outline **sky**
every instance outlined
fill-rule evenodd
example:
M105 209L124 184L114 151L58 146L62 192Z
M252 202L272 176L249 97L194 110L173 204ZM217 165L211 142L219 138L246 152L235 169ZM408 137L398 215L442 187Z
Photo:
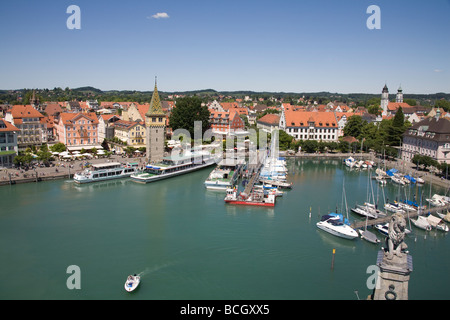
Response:
M0 89L42 88L91 86L104 90L127 90L152 91L157 76L159 90L168 92L207 89L222 91L318 92L325 91L340 93L380 93L386 83L392 94L401 86L405 95L409 93L424 94L450 91L450 0L275 0L154 0L107 1L103 0L22 0L8 1L2 0L0 6ZM371 4L380 8L380 29L368 29L367 20L373 21L373 11L366 12ZM67 21L73 22L73 11L66 12L71 4L80 7L80 29L68 29Z

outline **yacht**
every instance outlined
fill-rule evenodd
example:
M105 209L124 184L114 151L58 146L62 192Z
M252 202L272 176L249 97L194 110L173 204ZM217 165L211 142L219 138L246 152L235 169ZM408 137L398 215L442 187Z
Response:
M355 159L352 157L348 157L350 158L346 158L344 161L345 165L350 168L352 168L357 163Z
M138 163L131 163L124 164L117 162L112 162L108 163L94 164L90 167L81 172L75 173L73 178L75 182L81 184L122 178L129 177L134 173L138 172Z
M145 169L131 175L132 181L140 183L148 183L180 175L202 169L215 164L216 162L214 157L208 152L188 152L181 155L173 155L168 157L164 157L160 163L146 165Z
M322 216L321 220L316 224L318 228L331 234L342 238L349 239L354 239L358 237L358 233L352 228L348 224L344 223L343 218L338 215L329 214Z
M231 188L236 184L241 172L245 167L245 159L223 159L214 170L213 170L205 181L204 184L207 189L217 190L221 190L226 191L226 189Z
M384 223L386 224L379 224L375 225L375 228L381 233L387 236L388 236L389 228L389 223ZM411 230L407 229L405 229L405 234L410 234L411 232Z
M374 204L366 203L363 205L356 205L355 208L351 208L351 211L357 214L371 218L377 218L386 216L386 213L382 212L383 211L378 210Z

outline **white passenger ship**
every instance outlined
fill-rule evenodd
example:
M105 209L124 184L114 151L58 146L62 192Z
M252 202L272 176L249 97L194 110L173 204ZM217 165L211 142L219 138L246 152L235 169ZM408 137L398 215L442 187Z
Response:
M122 178L129 177L134 173L138 172L138 163L130 163L124 164L116 162L112 162L110 163L94 164L89 168L81 172L76 173L73 178L75 182L81 184Z
M155 164L148 164L145 169L131 175L132 181L140 183L148 183L180 175L202 169L212 165L216 163L215 159L209 152L198 152L192 153L188 153L183 155L175 155L164 158L162 162Z

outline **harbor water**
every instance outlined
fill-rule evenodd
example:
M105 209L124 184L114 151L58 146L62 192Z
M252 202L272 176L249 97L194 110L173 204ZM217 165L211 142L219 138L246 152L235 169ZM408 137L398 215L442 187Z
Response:
M369 276L368 267L376 263L377 253L383 243L376 245L360 239L345 240L319 230L315 225L322 214L346 209L342 205L344 188L350 221L364 219L350 212L350 207L367 201L369 180L368 171L349 170L340 160L311 160L292 158L288 160L289 179L294 189L286 191L273 208L236 206L224 203L224 192L206 190L203 184L213 167L185 175L144 185L126 179L78 186L69 179L0 187L0 299L111 299L182 300L299 300L312 299L327 300L342 299L347 300L366 299L372 292L367 283ZM450 236L442 231L425 232L408 223L413 232L406 239L414 267L409 284L409 299L449 299ZM446 190L428 185L421 187L399 187L389 182L382 190L373 179L373 196L381 206L385 199L426 198L435 193L445 194ZM128 274L141 274L141 284L135 292L129 293L123 289ZM69 266L79 266L79 289L68 289ZM334 249L334 269L330 268ZM380 233L374 231L381 240L385 239Z

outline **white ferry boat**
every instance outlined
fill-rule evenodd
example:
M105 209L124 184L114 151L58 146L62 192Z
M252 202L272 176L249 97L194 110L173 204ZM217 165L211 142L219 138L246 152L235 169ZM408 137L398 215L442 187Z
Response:
M165 157L162 162L155 164L150 164L142 171L137 172L131 175L132 181L140 183L148 183L176 176L205 168L216 163L215 159L209 152L197 152L195 153L190 153L183 155L177 155Z
M236 184L241 172L245 167L245 159L223 159L214 170L213 170L205 181L204 184L207 189L217 190L221 190L226 191L226 189L231 188Z
M75 173L73 178L75 182L81 184L122 178L129 177L134 173L138 171L138 163L127 163L126 165L118 162L112 162L108 163L94 164L90 167L81 172Z

